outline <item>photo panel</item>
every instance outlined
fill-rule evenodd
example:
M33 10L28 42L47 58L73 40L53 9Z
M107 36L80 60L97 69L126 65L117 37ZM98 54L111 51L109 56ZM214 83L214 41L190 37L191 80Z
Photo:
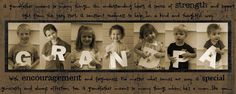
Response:
M195 70L227 70L228 68L229 63L230 63L228 59L228 46L229 40L228 31L229 29L228 24L230 23L218 22L207 22L205 23L197 23L197 55L198 53L197 59L198 57L197 64L197 69ZM216 44L215 42L215 46L216 48L220 48L221 51L222 49L222 54L218 54L220 55L215 57L219 60L215 60L216 65L215 66L217 67L210 66L210 64L209 60L207 60L204 62L203 62L200 60L199 60L208 49L204 47L210 42L208 42L206 41L217 40Z
M8 22L7 29L7 52L8 56L6 62L7 70L38 70L42 71L53 70L71 71L102 70L114 71L119 70L130 71L147 70L156 71L160 70L169 71L203 70L207 71L212 70L228 70L230 62L229 61L229 36L229 22ZM37 64L29 63L31 68L23 68L21 69L13 68L19 66L14 62L28 62L37 61ZM214 50L211 50L212 53L208 55L203 55L209 51L207 50L214 45ZM186 54L188 54L188 58L184 58ZM179 37L182 33L183 38ZM30 31L30 33L25 33L26 31ZM205 48L207 44L209 48ZM220 49L216 51L217 47ZM21 55L17 53L22 52ZM184 44L179 44L179 42Z
M100 33L103 32L103 28L102 23L96 22L74 22L76 23L71 23L72 30L71 35L71 50L72 48L71 57L71 70L94 70L103 68L102 63L103 65L102 59L103 61L103 51L104 53L103 44L103 34ZM95 63L98 63L97 66L92 66L90 63L93 58L98 62ZM87 52L89 53L86 53Z
M8 44L7 49L8 55L7 62L8 70L15 70L30 69L28 68L32 66L32 69L38 69L39 67L38 65L40 57L39 55L40 47L40 43L38 40L41 38L38 36L40 33L39 23L8 23L8 30L7 28L8 34L8 41L7 39ZM28 67L25 67L26 66Z
M103 23L103 36L104 54L103 69L107 70L111 69L112 70L124 70L135 69L136 62L135 61L133 58L134 53L133 49L135 44L134 45L134 40L135 36L133 31L134 29L134 24L132 23ZM111 62L112 62L109 54L111 53L109 52L115 52L121 57L122 57L121 52L122 51L126 51L126 56L124 56L124 58L121 58L123 62L123 59L125 62L124 64L124 62L117 63L112 65ZM116 45L116 41L119 41L118 45ZM114 61L113 58L112 60ZM121 33L122 32L124 33ZM124 59L125 58L125 60Z
M151 29L152 25L154 30L155 29L157 34L156 35L155 41L159 44L162 49L162 53L165 53L166 52L165 41L165 24L163 23L159 23L154 22L150 23L134 23L134 33L135 35L134 40L134 44L136 45L140 42L144 41L144 39L142 39L139 37L143 35L141 34L144 34L139 32L144 32L144 33L148 31L148 32L152 32L152 27ZM159 58L155 60L155 58L154 56L154 60L150 60L154 62L152 63L156 63L156 64L153 65L156 65L157 64L158 68L152 68L152 70L163 70L167 69L167 64L166 66L165 58ZM141 61L142 59L139 55L138 56L135 52L134 57L136 61L136 62L140 63L140 59ZM142 31L142 30L141 28L148 29L144 31ZM138 65L136 65L136 68L140 66ZM146 70L148 70L147 68ZM148 30L149 29L151 30Z
M166 63L168 67L168 70L170 70L169 68L171 67L170 62L171 62L168 56L168 47L170 47L173 42L175 45L178 39L177 35L175 34L179 32L182 33L184 33L186 35L183 39L183 41L184 43L189 45L195 52L196 50L196 46L197 48L196 41L196 23L189 22L185 23L180 23L182 22L178 23L177 22L175 23L164 23L165 25L165 40L166 54L167 52L165 59L166 59ZM196 58L189 58L188 61L188 65L185 66L188 67L189 70L194 70L196 67ZM188 48L180 48L182 49L178 49L178 50L186 52L190 52L187 50L186 49ZM179 68L179 65L178 65L176 66L175 67L175 68ZM179 57L179 61L181 58L183 57ZM182 46L183 45L179 46L182 47ZM180 32L183 31L185 32Z
M62 63L65 61L66 57L66 55L64 54L66 53L70 53L71 51L70 43L71 41L71 23L40 23L40 54L42 58L40 60L40 70L58 70L58 68L63 69L63 65L59 65L56 63ZM60 46L65 47L65 52L63 53L63 57L58 54L53 54L54 51L52 50L54 49L53 45ZM54 56L54 58L49 60L45 60L50 56ZM57 50L59 50L56 52L63 52L59 49L60 47L57 49L56 48L56 47L54 48ZM51 43L53 42L51 41L56 39L58 41L55 43ZM47 56L45 57L47 58L43 58L43 55ZM57 29L56 30L56 33L55 31L53 28ZM60 56L61 58L58 57Z

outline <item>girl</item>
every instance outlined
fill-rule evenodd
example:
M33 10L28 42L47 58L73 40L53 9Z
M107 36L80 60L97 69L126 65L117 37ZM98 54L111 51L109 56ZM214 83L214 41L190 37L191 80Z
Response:
M98 56L99 54L97 47L96 49L95 40L95 35L93 29L91 27L85 26L82 25L79 29L78 32L76 42L76 50L73 54L72 52L71 58L72 64L71 68L74 69L101 69L101 63L102 59ZM90 64L85 64L86 61L80 61L86 58L80 58L83 57L80 55L85 54L88 52L86 56L87 59L89 55L89 58L91 58L91 60L86 60L90 62L88 63Z
M106 51L105 56L106 58L110 56L111 53L115 52L120 55L121 55L121 51L125 51L128 52L128 50L127 46L123 43L120 41L124 38L125 34L124 29L122 26L118 25L115 25L111 27L109 31L109 35L112 41L112 43L106 46L105 51ZM126 68L127 67L122 67L120 64L116 63L116 69ZM127 57L130 57L130 55L131 54L127 53Z
M164 58L165 54L164 52L163 43L157 41L157 31L154 27L153 25L149 24L145 24L141 26L140 31L140 37L139 37L141 41L135 46L134 50L136 54L140 57L141 57L139 61L138 68L141 69L156 69L160 67L159 65L161 57L162 58Z

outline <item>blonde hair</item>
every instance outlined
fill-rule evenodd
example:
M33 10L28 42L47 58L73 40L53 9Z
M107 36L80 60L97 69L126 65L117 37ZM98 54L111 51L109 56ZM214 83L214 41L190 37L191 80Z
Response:
M81 38L83 33L86 32L91 32L92 34L92 43L90 44L90 48L95 50L96 53L98 51L95 43L96 41L95 33L94 32L92 28L88 26L83 25L81 26L80 27L77 34L76 43L76 49L77 51L81 51L83 48L83 46Z
M184 32L187 37L187 32L189 31L186 26L187 25L181 24L179 25L175 27L174 27L173 31L176 32Z
M31 30L29 25L27 24L20 24L17 28L17 34L20 34L18 33L23 31L26 32L24 31L29 31L29 34Z

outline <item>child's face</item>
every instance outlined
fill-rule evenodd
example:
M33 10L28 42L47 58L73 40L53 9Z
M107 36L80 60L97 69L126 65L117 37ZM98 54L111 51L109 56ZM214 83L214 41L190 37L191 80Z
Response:
M120 31L121 30L115 29L114 28L111 32L111 36L110 34L111 39L115 42L120 41L122 39L122 35Z
M145 32L147 33L143 33L145 34L143 35L145 40L148 42L153 42L156 38L156 34L153 32Z
M215 30L214 29L211 33L210 31L209 37L212 41L217 42L219 39L220 41L220 34L221 30L219 29Z
M47 38L50 40L56 40L57 38L57 32L53 30L47 30L45 33Z
M176 42L180 43L184 42L184 40L186 37L187 36L185 32L183 31L178 31L174 33L175 38Z
M92 44L93 37L93 33L88 31L87 32L83 32L81 36L81 41L83 46L90 46L91 42Z
M21 43L28 43L30 35L30 31L26 30L27 31L19 31L18 33L18 37L21 39L19 40L23 42Z

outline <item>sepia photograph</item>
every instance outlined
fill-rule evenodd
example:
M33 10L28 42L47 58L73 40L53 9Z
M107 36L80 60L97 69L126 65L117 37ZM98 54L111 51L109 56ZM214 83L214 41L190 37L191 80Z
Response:
M8 24L8 60L5 62L8 66L8 70L71 70L75 71L88 70L156 70L177 71L200 70L228 70L229 61L228 58L228 30L229 26L227 22L164 22L160 23L156 22L147 23L139 22L134 23L130 22L123 23L117 22L118 23L88 22L73 22L41 23L37 22L25 23L16 23L12 22Z
M236 94L236 76L235 51L236 44L235 37L236 31L235 0L152 0L32 0L0 0L0 8L1 12L0 19L0 71L1 80L0 85L0 94Z

